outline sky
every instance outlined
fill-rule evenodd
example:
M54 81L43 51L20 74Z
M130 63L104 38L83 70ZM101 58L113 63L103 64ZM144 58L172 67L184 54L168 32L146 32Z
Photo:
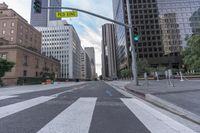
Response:
M95 47L96 70L99 76L100 74L101 76L101 45L102 35L101 31L102 25L106 23L111 23L109 22L83 13L79 13L79 16L76 18L67 18L68 23L72 24L75 28L81 40L81 44L83 48L86 47ZM112 11L113 13L112 4L112 0L62 0L62 6L72 7L81 9L95 13L109 18L113 18L113 16ZM0 3L5 2L8 6L14 10L24 18L30 23L31 4L31 0L0 0Z

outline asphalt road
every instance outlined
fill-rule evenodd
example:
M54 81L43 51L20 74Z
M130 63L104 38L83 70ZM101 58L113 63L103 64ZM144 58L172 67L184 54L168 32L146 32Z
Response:
M123 95L110 86L102 82L89 82L85 84L76 86L69 87L43 91L20 94L10 98L0 100L0 133L70 133L147 133L154 132L163 133L167 131L174 133L170 127L169 128L165 125L159 125L161 122L157 119L153 119L153 114L152 116L145 112L141 110L143 108L138 105L133 108L130 104L132 101L129 100L130 98ZM147 118L154 120L155 121L150 122ZM188 131L183 128L187 133L191 133ZM152 126L153 123L155 127ZM136 104L138 101L135 101Z

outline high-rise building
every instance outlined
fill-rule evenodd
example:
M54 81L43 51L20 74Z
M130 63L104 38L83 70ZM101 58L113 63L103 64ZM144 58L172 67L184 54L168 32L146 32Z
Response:
M60 60L61 64L61 74L60 74L62 78L71 79L80 79L81 73L80 75L81 52L81 48L82 50L80 39L73 26L69 24L65 21L58 20L56 21L50 21L47 27L36 27L42 34L42 53L49 57L53 57L59 60Z
M115 25L113 24L104 24L102 27L102 75L104 79L115 79L117 78L117 74L116 61L117 63L116 56L116 46L115 29Z
M4 83L7 85L11 85L17 84L18 79L27 77L32 78L38 78L48 74L49 75L55 75L56 78L59 77L60 69L60 63L57 59L49 58L41 54L41 40L42 36L40 32L38 31L32 26L23 18L13 10L8 8L8 6L4 3L0 3L0 54L0 58L15 62L15 65L10 72L7 72L5 76L2 78Z
M92 80L96 79L97 77L96 78L96 73L95 60L95 51L93 47L85 47L85 51L89 57L90 59L91 66L92 72Z
M128 40L125 27L120 25L116 25L116 38L117 44L116 49L117 65L117 70L119 73L121 69L122 70L130 67L131 64L130 59L130 55L131 55L129 51L129 46L127 42ZM113 0L113 16L115 20L120 22L124 23L128 21L129 20L125 19L125 10L126 6L124 0Z
M37 13L35 12L33 7L34 1L35 0L32 0L31 13L31 21L30 21L32 26L40 26L45 27L47 26L49 21L57 20L61 20L60 18L56 18L56 12L61 11L61 9L42 9L41 13ZM41 0L42 7L46 7L51 6L61 7L62 3L62 0Z
M166 66L175 68L179 68L181 63L180 52L182 47L186 46L186 38L198 32L198 22L199 18L198 11L199 13L200 0L129 0L130 4L131 13L132 25L138 29L140 34L140 38L139 42L134 45L136 46L137 58L138 58L147 60L151 67ZM126 6L127 8L126 0L113 0L114 18L116 20L124 23L128 23ZM117 33L116 32L118 43L118 49L121 47L120 42L124 42L127 50L130 46L130 40L129 33L128 29L123 28L120 26L116 25L116 29ZM117 52L118 61L119 60L120 54L124 52Z
M178 23L177 25L176 14L174 13L168 13L166 14L165 14L161 16L160 17L160 22L162 33L162 41L164 50L164 54L166 55L172 53L177 53L181 52L181 47L180 30L178 29L179 25Z
M82 49L81 52L81 79L84 80L91 80L92 74L91 66L90 59L86 52L84 52L86 51Z

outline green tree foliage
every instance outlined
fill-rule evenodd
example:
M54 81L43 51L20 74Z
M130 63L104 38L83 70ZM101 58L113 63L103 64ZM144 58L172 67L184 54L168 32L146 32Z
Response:
M5 72L7 72L11 70L15 63L13 62L8 61L4 59L1 59L0 57L0 78L4 76L5 74Z
M200 70L200 35L196 35L192 36L192 37L188 39L187 46L183 51L182 53L183 57L183 61L186 66L191 70Z
M148 74L151 70L151 68L150 68L147 60L145 59L140 59L137 61L138 75L143 75L146 71Z
M125 70L121 70L120 73L121 77L124 78L128 78L129 76L129 79L132 75L132 73L131 69L123 69Z

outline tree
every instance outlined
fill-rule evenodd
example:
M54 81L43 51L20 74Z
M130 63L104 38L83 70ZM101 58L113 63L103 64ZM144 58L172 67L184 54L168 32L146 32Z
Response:
M183 61L184 63L187 67L188 68L191 70L199 70L200 68L200 51L199 53L200 47L200 35L195 35L193 36L188 39L187 46L183 51L182 53L183 57Z
M138 75L143 75L146 71L148 74L151 70L151 68L150 68L147 60L145 59L138 59L137 64L138 71Z
M122 78L130 78L132 76L132 72L131 69L126 68L126 69L121 70L120 73L120 74Z
M0 57L0 78L4 76L5 74L5 72L7 72L11 70L15 63L10 61L8 61L4 59L1 59Z

